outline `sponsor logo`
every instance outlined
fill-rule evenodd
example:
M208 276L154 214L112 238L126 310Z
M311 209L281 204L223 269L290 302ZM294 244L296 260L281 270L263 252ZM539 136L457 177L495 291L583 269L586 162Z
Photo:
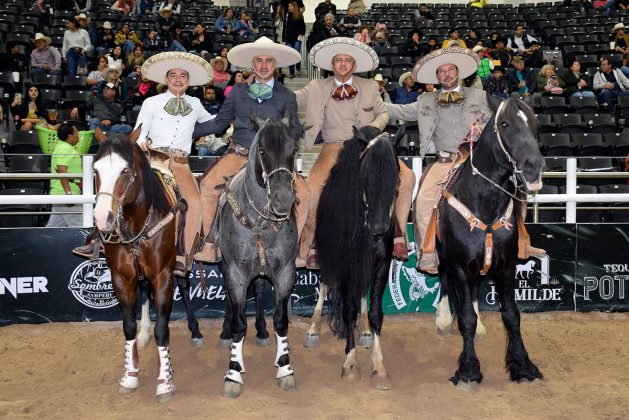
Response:
M96 261L87 261L82 263L73 271L68 288L77 300L88 307L96 309L103 309L110 308L118 304L111 281L111 273L106 264L105 259L102 258Z
M621 299L625 299L627 287L629 289L629 264L603 264L603 269L608 273L599 277L593 276L584 276L583 287L583 296L584 300L590 301L592 292L596 294L606 301L615 297Z
M197 270L190 273L190 279L195 278L199 282L193 286L191 281L190 296L190 300L200 299L207 300L225 300L226 296L226 292L223 283L223 277L218 268L209 268L205 267L204 272L206 281L207 291L204 293L200 280L201 276L200 270ZM178 286L175 286L173 298L177 302L182 299L181 291ZM209 284L211 283L219 283L217 284Z
M33 277L22 277L0 278L0 295L10 294L17 299L19 294L47 293L49 292L47 288L48 281L47 277L39 276Z
M412 263L407 265L400 261L392 260L389 273L389 290L391 299L397 310L400 310L410 305L419 309L420 302L434 293L434 299L432 303L432 307L436 308L439 297L439 292L440 283L437 281L432 281L432 286L429 286L430 279L423 274L416 270ZM415 244L411 242L411 249L409 253L409 257L415 254Z

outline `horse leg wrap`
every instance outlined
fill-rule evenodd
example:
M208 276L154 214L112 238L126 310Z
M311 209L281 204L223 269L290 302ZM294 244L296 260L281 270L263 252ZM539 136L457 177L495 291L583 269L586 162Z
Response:
M136 389L138 386L138 377L139 367L137 367L137 360L138 356L137 352L136 339L132 340L125 341L125 361L124 372L122 377L119 383L120 386L131 389Z
M169 347L167 346L158 346L159 363L158 372L158 383L155 395L156 397L167 393L175 391L175 386L173 380L174 373L170 362Z
M245 369L243 355L244 336L240 341L231 345L230 361L238 363L241 369L240 371L232 369L228 370L224 378L238 383L243 384L242 373L245 373Z
M275 332L276 340L276 347L275 366L278 367L276 378L278 379L287 376L292 375L294 371L291 365L289 364L283 366L279 366L279 361L282 356L289 354L290 349L287 336L283 337L279 336L277 332Z

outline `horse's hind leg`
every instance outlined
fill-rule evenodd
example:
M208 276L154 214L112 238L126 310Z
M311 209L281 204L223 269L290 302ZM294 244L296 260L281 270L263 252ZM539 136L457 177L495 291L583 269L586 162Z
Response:
M194 347L201 347L203 344L203 336L200 331L197 319L191 304L190 295L190 282L188 277L176 277L177 282L180 294L181 294L184 305L187 315L188 327L191 333L192 342Z
M256 335L256 344L260 347L265 347L270 345L270 341L268 332L266 328L266 323L264 309L263 293L266 285L266 279L259 277L253 281L256 309L256 318L255 325L257 334Z
M359 338L359 345L366 349L372 348L374 344L374 337L371 331L367 314L367 302L366 297L361 297L361 307L360 318L358 327L361 332Z
M381 331L383 322L382 299L385 289L387 285L389 264L384 262L379 265L374 278L375 280L371 287L370 296L369 323L373 331L374 340L371 358L372 377L375 381L376 388L380 390L386 390L390 389L390 384L388 380L388 375L383 364L383 359L380 341Z
M146 347L150 339L149 331L150 327L150 316L149 309L150 305L149 301L150 287L149 281L145 279L139 283L140 287L141 294L142 308L141 312L140 331L137 337L137 344L141 347Z
M232 262L230 265L225 264L221 264L221 269L225 276L225 281L228 291L228 295L230 302L230 330L232 334L232 343L230 347L230 356L229 369L225 376L221 395L228 398L236 398L241 395L243 382L242 375L245 371L243 353L243 349L247 327L245 312L247 288L246 274Z
M293 391L297 389L295 380L293 367L290 365L289 354L290 348L288 340L288 305L294 283L295 271L294 260L282 267L281 272L273 279L275 294L275 302L276 308L273 320L276 339L276 353L274 363L277 368L277 372L276 377L280 388L287 391Z
M501 307L502 320L507 330L508 336L508 342L506 356L506 366L509 371L511 380L521 382L526 380L531 381L544 378L542 374L534 363L530 361L529 357L522 340L520 329L520 314L515 301L515 263L507 265L506 269L501 269L496 284Z
M308 348L318 347L320 341L321 319L321 314L325 299L328 292L328 288L326 284L320 282L319 294L312 318L311 326L307 332L304 341L304 346Z
M232 308L231 299L228 292L226 295L226 303L223 324L221 333L219 337L218 346L221 348L228 348L231 346L232 342L231 324L232 320Z
M160 401L165 401L171 398L174 394L176 389L173 380L173 372L170 359L169 340L169 322L172 308L173 296L173 278L172 273L168 270L163 270L155 276L152 282L153 286L155 307L157 316L154 332L155 339L158 351L158 370L157 385L155 395Z
M349 292L342 290L343 307L342 312L343 321L345 325L347 334L346 345L345 349L346 359L342 367L342 378L351 381L361 378L360 377L356 353L355 332L357 322L358 310L356 303L350 296L346 296Z

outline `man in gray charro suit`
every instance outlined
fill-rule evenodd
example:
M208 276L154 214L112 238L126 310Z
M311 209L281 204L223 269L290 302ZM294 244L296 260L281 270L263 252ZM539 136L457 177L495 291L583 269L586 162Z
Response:
M457 154L458 146L465 141L468 132L472 131L472 135L477 136L493 113L489 106L486 92L473 88L461 87L459 79L466 78L477 71L479 58L469 50L456 47L447 47L430 53L419 60L414 69L414 76L419 83L441 84L441 90L421 94L415 103L405 105L385 104L391 119L399 119L409 121L418 121L419 129L420 155L424 157L430 143L434 142L436 152L436 161L423 172L415 205L414 223L416 233L417 269L436 275L439 262L436 252L422 252L433 211L439 200L441 189L441 183L447 175ZM545 251L526 245L527 255L537 255Z

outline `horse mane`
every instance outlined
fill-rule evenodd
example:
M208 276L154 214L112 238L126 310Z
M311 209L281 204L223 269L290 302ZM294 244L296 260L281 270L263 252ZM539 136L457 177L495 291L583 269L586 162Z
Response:
M388 209L395 198L397 191L397 187L399 180L399 164L392 145L388 140L374 142L376 143L371 146L371 150L363 156L363 162L361 166L361 178L364 190L378 198L381 203Z
M109 154L115 153L121 156L131 167L135 167L134 147L139 154L141 163L140 174L142 181L142 188L150 206L153 206L154 211L160 215L170 211L170 206L164 195L161 183L153 171L144 151L136 144L132 144L126 135L120 134L110 134L105 141L101 144L95 157L95 161Z
M255 162L255 167L256 178L259 184L263 186L262 173L262 169L259 161L258 154L260 146L261 133L264 133L264 139L265 153L269 153L273 156L283 156L283 150L287 144L287 140L292 140L288 128L280 118L269 118L258 130L255 135L249 151L249 161ZM294 153L297 147L296 142L293 142L293 149L288 151L290 156L289 165L288 169L293 170L294 166Z

